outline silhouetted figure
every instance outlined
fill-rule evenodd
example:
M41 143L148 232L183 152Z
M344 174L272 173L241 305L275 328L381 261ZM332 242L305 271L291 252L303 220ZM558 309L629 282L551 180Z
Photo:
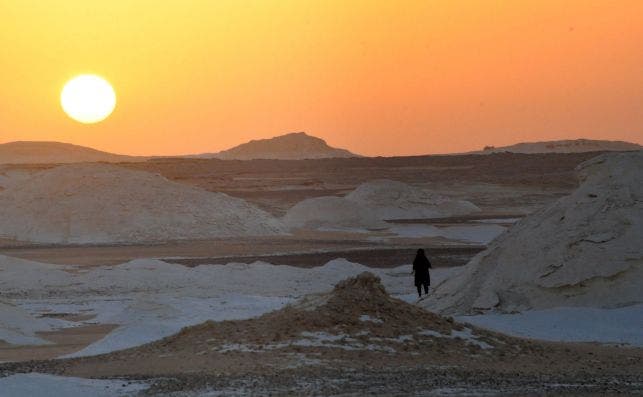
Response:
M421 297L422 287L424 288L425 295L429 294L428 293L428 289L430 284L430 278L429 269L432 268L430 261L427 258L423 249L418 249L416 256L413 262L413 272L415 276L415 285L417 289L419 297Z

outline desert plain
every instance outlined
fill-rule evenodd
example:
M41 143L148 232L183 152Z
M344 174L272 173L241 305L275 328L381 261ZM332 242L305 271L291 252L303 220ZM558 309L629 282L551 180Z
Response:
M358 157L303 159L152 158L72 163L17 163L0 165L2 215L0 252L0 395L45 395L53 390L66 395L338 395L585 395L638 394L643 392L643 297L637 287L641 279L641 192L641 152L591 152L571 153L499 153L378 158ZM418 248L425 248L432 263L430 294L418 301L410 266ZM600 219L597 228L584 228L589 219ZM610 263L591 263L592 256ZM541 264L532 252L542 252Z

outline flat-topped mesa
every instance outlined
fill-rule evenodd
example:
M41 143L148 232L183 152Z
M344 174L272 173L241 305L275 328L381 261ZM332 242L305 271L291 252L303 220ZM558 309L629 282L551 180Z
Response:
M545 153L573 153L590 152L613 151L634 151L643 149L643 145L622 141L597 140L585 139L577 139L575 140L562 140L535 142L523 142L507 146L497 147L491 146L487 146L481 151L471 153L487 154L507 152L528 154Z
M226 150L216 153L198 155L197 157L208 158L216 158L228 160L276 159L293 160L304 159L337 158L360 157L344 149L336 148L329 146L323 139L309 135L303 132L297 132L266 139L252 140L248 142Z

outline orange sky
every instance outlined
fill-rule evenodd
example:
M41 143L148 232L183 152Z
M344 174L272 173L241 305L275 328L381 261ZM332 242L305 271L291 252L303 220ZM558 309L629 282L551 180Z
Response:
M125 154L178 154L221 150L247 140L301 130L325 138L330 144L368 155L388 155L456 152L527 141L571 138L616 139L643 143L643 0L541 0L421 0L417 1L337 0L203 0L114 0L97 2L82 0L0 0L0 142L19 140L58 140ZM118 106L110 118L96 125L82 125L65 116L59 104L59 92L68 79L79 73L97 73L111 81L118 95Z

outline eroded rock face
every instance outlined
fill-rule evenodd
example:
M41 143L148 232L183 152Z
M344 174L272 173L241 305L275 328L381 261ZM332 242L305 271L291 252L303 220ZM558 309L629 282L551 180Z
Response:
M433 309L449 313L466 313L492 309L506 311L564 306L615 307L643 302L643 291L640 287L643 279L643 152L638 152L601 155L582 164L577 169L582 184L572 194L522 220L471 261L458 276L438 286L435 293L426 304Z
M283 232L282 223L267 213L240 199L173 182L157 174L131 170L107 164L73 164L42 171L23 181L10 185L0 193L0 237L33 242L66 244L105 243L132 243L204 238L278 234Z

